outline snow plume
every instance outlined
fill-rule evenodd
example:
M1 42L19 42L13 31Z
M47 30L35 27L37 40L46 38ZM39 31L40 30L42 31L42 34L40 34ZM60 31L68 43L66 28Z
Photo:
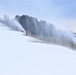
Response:
M5 15L3 19L0 19L0 23L2 23L6 26L10 28L12 30L18 31L25 32L24 28L15 20L17 19L9 19L9 17Z
M59 45L66 46L71 48L76 49L76 35L73 33L69 31L63 31L59 29L58 29L53 25L49 23L45 22L47 21L41 21L43 20L39 21L36 19L37 18L26 16L28 15L24 15L20 17L15 16L17 17L19 22L25 30L27 34L28 35L36 38L44 41L48 43L51 43Z

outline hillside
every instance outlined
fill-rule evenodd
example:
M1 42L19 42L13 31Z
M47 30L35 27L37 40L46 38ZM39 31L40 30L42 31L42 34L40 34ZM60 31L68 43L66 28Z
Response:
M0 25L0 75L76 75L76 52L70 49L59 46L49 44L34 42L32 41L39 41L35 39L28 36L24 36L24 33L15 31L8 30L10 29L2 25Z

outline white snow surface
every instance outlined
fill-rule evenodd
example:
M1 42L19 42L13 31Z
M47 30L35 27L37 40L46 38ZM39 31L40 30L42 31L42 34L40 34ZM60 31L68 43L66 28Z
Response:
M32 42L35 41L39 41L35 39L27 36L24 36L24 33L15 31L12 31L5 27L1 25L0 26L0 75L76 75L76 51L74 51L70 49L59 46L48 44L42 43Z

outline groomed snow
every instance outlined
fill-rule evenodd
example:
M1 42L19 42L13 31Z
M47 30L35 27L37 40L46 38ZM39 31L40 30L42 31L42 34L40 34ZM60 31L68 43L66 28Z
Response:
M7 28L3 26L0 26L0 75L76 75L76 52L67 48L66 48L59 46L48 44L34 42L32 41L36 41L36 39L26 36L24 36L24 33L19 32L15 31L12 31Z

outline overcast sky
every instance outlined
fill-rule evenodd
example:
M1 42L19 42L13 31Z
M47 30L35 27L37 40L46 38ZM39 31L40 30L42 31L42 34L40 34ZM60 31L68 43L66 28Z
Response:
M5 13L6 14L10 16L15 16L17 14L21 15L24 14L35 17L39 19L42 19L47 21L53 24L57 25L61 25L62 28L64 26L62 25L72 28L74 30L75 30L76 24L75 20L76 22L76 1L74 0L0 0L0 13L2 17Z

